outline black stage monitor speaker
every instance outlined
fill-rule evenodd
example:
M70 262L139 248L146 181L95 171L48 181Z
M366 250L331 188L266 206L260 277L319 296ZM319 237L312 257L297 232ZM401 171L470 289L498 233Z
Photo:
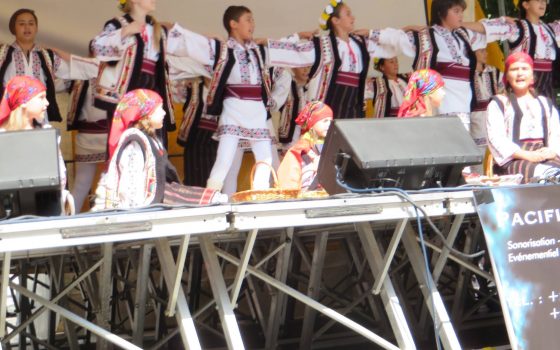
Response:
M482 155L459 118L454 116L442 117L335 120L329 131L322 150L318 173L319 181L329 194L347 192L336 183L337 174L348 185L354 188L396 187L408 190L435 187L458 185L462 180L462 169L466 166L482 163Z
M0 132L0 218L29 214L46 216L59 215L61 211L60 196L61 191L60 184L61 178L59 172L58 139L58 131L52 127L48 129L37 129L24 131Z

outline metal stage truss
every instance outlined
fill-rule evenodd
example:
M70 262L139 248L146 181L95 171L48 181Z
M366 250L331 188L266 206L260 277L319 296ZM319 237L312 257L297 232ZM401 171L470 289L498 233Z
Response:
M11 220L0 225L0 256L2 260L0 320L0 342L2 349L308 349L312 348L381 349L435 349L437 331L443 349L458 349L508 343L491 271L481 258L466 260L446 248L423 219L422 224L427 254L423 254L414 206L394 195L348 195L325 199L173 209L158 207L132 211L89 214L60 218ZM471 191L415 194L411 196L446 236L447 245L469 254L484 245Z

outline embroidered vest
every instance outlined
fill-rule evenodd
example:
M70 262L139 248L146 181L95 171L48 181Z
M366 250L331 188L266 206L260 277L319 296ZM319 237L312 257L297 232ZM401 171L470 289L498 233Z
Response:
M183 119L179 128L177 138L177 142L180 146L186 147L190 133L193 128L197 128L200 121L204 105L203 97L204 79L202 78L197 78L191 80L187 89L187 93L185 103L183 107Z
M98 81L95 90L95 98L94 105L98 108L109 111L113 111L120 98L127 92L133 89L142 87L138 81L141 75L141 68L143 59L144 43L140 34L134 34L135 44L131 45L125 49L123 56L120 60L111 62L103 62L100 64ZM167 132L175 130L175 121L172 103L171 91L169 81L168 72L165 59L165 55L167 44L167 30L162 27L159 55L159 59L156 63L156 91L160 94L164 101L163 107L166 113L165 120ZM107 21L106 26L112 24L118 29L126 26L134 20L127 14L124 16ZM147 23L153 23L152 19L149 15L146 19Z
M339 70L342 64L338 51L338 47L334 33L327 35L313 37L316 58L309 75L311 77L310 86L311 91L314 91L313 100L323 101L329 100L334 92L334 87ZM365 89L365 85L369 64L370 58L364 38L356 35L350 35L350 39L357 43L360 49L360 53L362 58L363 68L360 74L359 89L356 103L362 105Z
M285 103L280 109L281 116L280 117L280 123L278 128L279 138L280 143L290 143L292 140L296 125L295 120L297 118L299 111L301 102L305 97L300 95L298 87L296 82L292 80L289 93L287 99Z
M144 157L144 168L146 172L146 181L143 188L138 190L143 192L147 203L162 203L163 199L165 184L165 165L162 157L158 157L154 149L153 143L146 134L135 128L129 128L123 134L113 156L110 161L107 171L102 176L98 185L94 207L91 211L97 211L107 209L121 208L120 198L119 183L120 177L119 162L122 152L126 146L133 142L137 142L141 147Z
M234 50L228 47L227 42L222 42L216 41L216 58L214 64L213 72L206 102L206 114L216 116L221 116L223 109L223 103L227 82L235 63ZM266 68L264 50L260 49L250 49L257 58L257 61L261 75L262 85L262 100L268 111L272 100L271 97L271 86L272 84L269 70Z
M40 49L37 53L41 63L41 67L45 81L48 104L47 111L49 121L53 121L58 122L62 121L61 115L59 109L56 99L54 68L54 54L52 50L46 49ZM0 46L0 99L4 92L4 78L8 67L12 61L14 49L11 45L4 44Z
M434 29L435 28L429 27L414 33L414 38L416 49L416 54L413 63L414 70L425 69L430 68L435 70L439 51L435 38ZM475 94L474 77L476 66L476 56L470 45L467 31L463 28L454 29L454 32L463 43L466 49L469 62L470 71L469 76L470 85L473 98L471 100L471 110L473 109L476 103Z
M373 82L374 96L374 113L373 117L378 118L389 117L391 108L392 93L389 87L388 79L384 76L380 77L376 77ZM403 80L406 84L408 81L408 75L403 75L399 74L396 78Z
M89 84L89 80L74 80L71 87L70 98L67 117L67 131L78 130L78 119L84 105L85 100L88 92Z

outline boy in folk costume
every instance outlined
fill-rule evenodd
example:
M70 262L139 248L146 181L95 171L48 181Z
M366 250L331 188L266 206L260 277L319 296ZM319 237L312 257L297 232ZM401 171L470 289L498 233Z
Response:
M556 98L553 85L554 81L553 77L555 65L560 58L558 42L560 38L560 19L548 24L541 21L546 11L548 0L514 0L517 4L519 12L519 19L512 21L504 17L493 19L483 20L477 25L473 25L472 29L486 33L489 41L508 41L512 52L525 52L534 59L535 87L539 93L550 98L555 104Z
M349 6L340 0L332 0L321 15L321 29L329 30L329 34L313 37L307 33L295 34L285 39L268 41L269 54L269 61L271 65L288 67L300 67L311 66L309 89L309 99L321 101L332 107L336 118L364 118L363 102L366 80L370 57L395 57L395 51L390 48L388 50L378 46L368 31L360 35L351 34L354 30L354 17ZM309 38L313 40L299 40Z
M431 9L431 26L415 32L407 32L403 30L388 28L375 32L374 35L378 44L395 48L407 56L414 58L413 70L429 68L436 70L441 74L445 83L446 98L438 109L437 114L460 113L470 113L472 108L474 88L474 78L476 63L475 50L486 47L487 40L485 35L463 28L463 13L466 7L466 0L434 0Z
M61 115L56 100L56 94L57 78L66 79L68 72L68 66L62 59L51 50L42 48L35 43L36 35L38 31L38 19L34 11L30 9L18 9L11 17L9 21L9 30L15 37L15 41L11 44L0 44L0 98L1 98L7 83L12 77L24 75L34 77L43 83L46 87L47 98L49 101L47 112L48 119L43 122L54 121L58 122L62 121Z
M410 74L399 74L399 65L397 57L386 59L381 58L374 60L374 68L378 71L382 73L382 76L372 78L367 81L365 99L373 99L374 118L393 117L397 116L399 108L402 103L407 86Z
M206 103L206 114L220 116L217 131L219 143L216 161L207 183L207 187L221 190L238 147L239 140L248 140L257 162L272 163L271 137L267 122L269 108L272 103L271 94L271 80L269 71L265 63L264 51L253 41L254 21L251 11L243 6L230 6L225 11L223 21L229 37L225 42L207 38L176 26L170 32L170 36L179 39L183 45L177 48L181 54L185 54L212 70L212 78ZM264 189L269 187L270 170L268 166L257 166L252 188Z
M272 115L279 112L279 110L285 103L290 92L290 83L292 78L288 70L279 67L269 68L271 80L271 92L270 118L267 119L267 124L271 137L271 151L272 159L271 164L273 169L277 169L280 163L279 147L282 147L279 143L278 131L274 125ZM240 140L237 151L232 162L230 169L224 181L223 193L230 195L237 192L238 179L241 168L243 162L244 154L251 149L250 143L246 140Z

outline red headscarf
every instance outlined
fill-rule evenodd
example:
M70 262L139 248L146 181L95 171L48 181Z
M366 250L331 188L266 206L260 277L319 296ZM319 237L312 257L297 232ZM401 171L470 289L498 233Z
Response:
M301 128L303 133L308 131L318 122L323 119L328 118L333 119L333 112L331 108L327 105L319 101L315 101L313 102L309 102L302 110L299 114L295 121Z
M513 63L521 62L529 64L531 67L531 69L533 69L534 63L533 59L527 53L523 52L516 52L511 54L510 54L505 61L505 73L504 71L503 79L504 85L508 86L507 78L507 74L510 67Z
M150 115L155 111L157 107L163 103L162 99L156 92L145 89L137 89L126 93L119 102L116 108L113 118L108 142L109 146L109 157L111 158L119 142L121 136L123 132L136 122Z
M12 111L16 110L17 108L31 100L34 97L40 93L46 91L45 85L40 81L35 78L27 76L16 76L9 80L6 86L0 105L0 125L2 125L9 117Z
M407 89L405 93L403 102L399 109L398 117L412 117L420 115L426 112L426 106L423 99L421 97L430 95L431 94L444 86L444 81L439 73L431 69L423 69L414 72L411 76L408 83Z

